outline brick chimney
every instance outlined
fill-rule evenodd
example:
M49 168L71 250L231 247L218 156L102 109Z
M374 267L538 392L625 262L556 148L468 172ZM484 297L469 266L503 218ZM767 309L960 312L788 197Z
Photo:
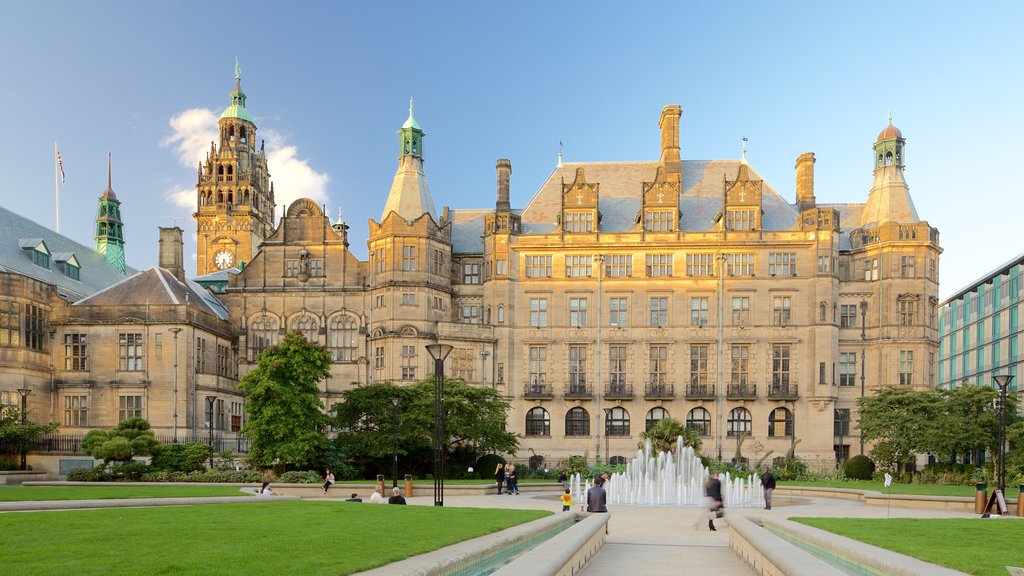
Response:
M681 106L677 104L664 105L659 122L659 127L661 131L661 163L664 167L666 174L681 175L680 144L679 125L682 112Z
M816 200L814 194L814 168L815 158L813 153L808 152L800 155L796 161L795 167L796 171L796 196L798 211L803 211L816 207Z
M159 251L158 266L171 272L180 281L185 282L185 273L183 265L183 234L182 229L177 227L167 228L159 227Z
M506 159L499 159L496 164L497 180L497 190L496 213L506 213L510 212L510 178L512 170L510 160Z

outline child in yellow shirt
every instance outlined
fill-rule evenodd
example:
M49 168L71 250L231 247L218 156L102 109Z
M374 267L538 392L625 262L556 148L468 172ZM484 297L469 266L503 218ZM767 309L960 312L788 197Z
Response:
M573 499L571 494L570 489L566 488L563 495L561 497L562 507L562 511L569 511L573 503Z

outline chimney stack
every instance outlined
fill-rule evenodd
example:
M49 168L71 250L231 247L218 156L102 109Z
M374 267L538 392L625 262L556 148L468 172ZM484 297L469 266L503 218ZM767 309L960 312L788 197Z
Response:
M183 265L183 234L182 229L177 227L167 228L159 227L159 251L158 266L169 271L181 282L185 282L185 273Z
M813 153L808 152L800 155L797 160L795 165L796 173L796 196L798 211L803 211L816 207L816 200L814 194L814 168L815 158Z
M664 167L666 174L681 175L680 144L679 125L682 112L681 106L677 104L664 105L659 122L659 127L661 131L661 163Z
M510 178L512 170L510 160L502 158L498 160L496 165L497 179L497 192L496 213L510 213Z

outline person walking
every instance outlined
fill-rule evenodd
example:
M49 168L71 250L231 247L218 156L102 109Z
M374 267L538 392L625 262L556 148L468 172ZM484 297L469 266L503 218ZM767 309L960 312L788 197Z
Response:
M388 504L393 504L406 505L407 503L405 498L400 494L400 489L397 487L393 487L393 494L388 500Z
M497 465L495 472L495 476L497 487L497 494L501 495L504 482L505 482L505 469L503 464L499 462Z
M325 482L322 489L325 495L331 486L335 481L335 477L330 469L326 470Z
M568 489L569 488L567 475L565 471L561 471L559 476L558 478L558 482L562 484L564 488Z
M711 531L716 531L713 519L722 517L724 514L723 510L724 506L721 489L721 485L718 472L713 472L710 476L706 483L705 488L706 495L709 503L709 515L708 526Z
M568 511L571 509L573 503L573 499L569 488L565 488L564 492L561 496L562 510L563 512Z
M767 466L766 465L764 474L761 477L761 483L764 489L765 509L770 511L772 507L772 493L776 486L776 479Z

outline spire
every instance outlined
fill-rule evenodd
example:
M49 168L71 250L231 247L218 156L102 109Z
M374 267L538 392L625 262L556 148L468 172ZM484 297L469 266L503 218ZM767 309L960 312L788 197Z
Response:
M745 135L742 139L741 162L743 165L747 164L746 151L747 153L746 144L748 139Z
M382 222L393 211L406 220L412 221L427 213L437 222L437 216L423 170L423 147L422 140L425 134L413 116L412 98L410 101L410 116L398 132L400 139L400 148L399 165L381 217Z
M99 198L99 205L97 213L94 239L96 251L102 254L111 265L121 273L125 275L126 269L124 249L123 223L120 216L120 202L112 189L111 155L108 151L108 180L106 189Z
M246 96L241 87L241 69L237 57L236 59L234 75L235 81L234 89L230 94L230 104L221 115L221 119L228 118L238 118L255 124L253 116L246 110Z
M557 162L557 166L560 167L563 165L563 160L564 156L563 151L564 144L561 139L559 142L559 150L557 158L558 158Z
M112 153L108 152L108 179L107 186L102 196L103 198L107 198L117 200L116 195L112 189L111 166L111 154Z

